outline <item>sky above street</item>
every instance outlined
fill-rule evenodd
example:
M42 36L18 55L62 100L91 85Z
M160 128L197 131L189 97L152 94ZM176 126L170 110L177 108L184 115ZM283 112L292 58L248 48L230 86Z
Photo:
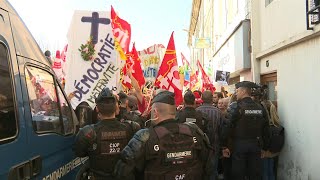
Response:
M182 29L189 29L192 0L9 0L23 20L35 38L42 49L61 50L67 42L66 37L74 10L106 11L110 11L111 4L120 17L131 24L132 34L132 38L131 42L136 42L136 46L137 50L141 50L155 44L161 43L166 46L172 31L175 31L175 42L179 61L181 61L180 56L180 52L184 53L187 58L190 53L187 44L187 37L188 33Z

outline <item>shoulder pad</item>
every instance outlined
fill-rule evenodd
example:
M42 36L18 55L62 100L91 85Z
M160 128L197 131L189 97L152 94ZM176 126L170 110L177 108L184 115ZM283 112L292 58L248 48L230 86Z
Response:
M140 130L141 128L139 124L137 122L133 121L131 123L132 130L133 128L134 133Z
M184 122L186 123L182 123L188 125L190 128L196 131L196 133L202 137L204 142L205 142L205 145L209 148L211 147L210 144L209 138L208 137L196 124L192 123Z
M233 108L234 109L238 108L238 103L236 102L232 102L229 106L229 108Z
M139 130L136 134L135 132L134 138L140 141L145 143L146 142L149 140L150 136L150 134L149 129L143 129Z
M81 128L79 133L83 135L83 137L89 140L95 140L97 136L96 133L95 128L94 130L94 125L88 125L84 126L83 128Z
M129 120L125 120L122 122L128 124L133 131L134 133L141 129L140 125L136 122L134 121Z
M191 129L195 131L202 136L203 136L204 132L195 124L190 122L186 122L182 123L188 125Z
M236 102L232 102L229 106L227 110L228 113L232 113L236 112L239 107L238 103Z

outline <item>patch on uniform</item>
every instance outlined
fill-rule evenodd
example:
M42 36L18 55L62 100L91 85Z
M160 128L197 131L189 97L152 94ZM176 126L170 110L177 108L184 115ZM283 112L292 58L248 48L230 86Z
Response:
M244 110L245 115L262 115L263 114L262 110Z
M167 162L171 162L173 164L182 164L187 163L188 160L193 159L193 152L191 150L187 150L185 151L168 152L165 153L166 158L165 156L165 161Z
M186 118L186 122L189 123L196 123L196 119L194 118Z
M185 172L181 172L173 171L175 172L170 172L165 175L165 179L180 180L188 179L186 174Z
M120 140L121 141L106 142L102 142L101 145L101 154L105 154L110 155L119 154L124 148L126 144L122 139L122 141Z
M112 131L110 132L101 132L101 140L110 140L119 139L123 139L127 137L127 135L126 131Z

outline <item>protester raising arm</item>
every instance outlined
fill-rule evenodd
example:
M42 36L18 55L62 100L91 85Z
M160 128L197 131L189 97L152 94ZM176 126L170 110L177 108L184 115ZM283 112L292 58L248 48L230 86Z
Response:
M131 84L132 86L135 90L135 94L139 102L139 103L143 103L143 98L144 98L142 93L142 89L140 87L138 82L133 76L130 68L127 68L127 72L129 77L131 80Z

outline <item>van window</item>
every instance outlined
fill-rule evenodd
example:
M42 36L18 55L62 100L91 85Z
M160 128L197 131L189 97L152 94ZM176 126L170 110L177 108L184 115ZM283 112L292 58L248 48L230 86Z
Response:
M6 47L4 44L0 43L0 143L7 142L6 140L12 139L16 136L17 132L17 126L15 113L14 108L14 100L13 96L12 83L10 73L10 68L9 63L8 52Z
M53 76L48 72L38 68L34 67L27 66L25 74L26 74L26 78L28 91L31 110L34 130L38 133L55 132L61 134L62 132L62 125L60 120L60 116L57 96L54 83Z
M57 85L58 95L56 90L53 75L46 71L35 67L27 66L25 71L28 91L31 110L33 124L34 130L38 133L48 133L69 134L73 132L74 128L72 116L72 112L71 108L68 104L66 99L61 90Z

